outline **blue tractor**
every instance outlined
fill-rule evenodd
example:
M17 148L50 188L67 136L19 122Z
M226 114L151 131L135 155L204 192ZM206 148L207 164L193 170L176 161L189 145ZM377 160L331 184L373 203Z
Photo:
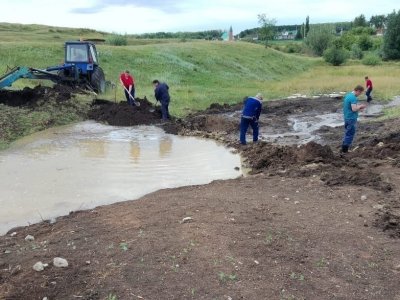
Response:
M104 73L99 64L96 48L94 43L87 41L70 41L65 43L65 57L64 64L56 66L49 67L45 69L38 69L27 67L16 67L12 69L4 75L0 77L0 89L10 86L17 80L21 78L38 79L46 79L57 83L66 84L82 84L91 89L97 93L104 93L105 91L106 83Z

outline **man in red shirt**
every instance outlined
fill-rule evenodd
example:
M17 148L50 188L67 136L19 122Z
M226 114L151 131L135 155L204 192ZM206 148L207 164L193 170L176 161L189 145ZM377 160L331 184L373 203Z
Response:
M373 89L372 81L368 78L368 76L365 77L366 85L366 91L367 101L368 103L372 100L371 93Z
M130 74L128 70L125 71L125 72L120 75L120 81L122 86L123 86L126 98L129 105L134 105L135 103L134 97L135 97L134 79Z

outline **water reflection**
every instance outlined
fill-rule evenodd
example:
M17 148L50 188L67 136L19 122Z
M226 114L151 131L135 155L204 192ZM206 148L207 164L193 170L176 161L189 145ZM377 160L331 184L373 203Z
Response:
M136 164L139 163L140 153L140 145L138 141L131 141L130 144L130 153L131 161Z
M172 139L170 136L166 135L162 137L159 142L159 157L161 158L166 157L171 153L172 147Z
M99 205L137 198L159 189L208 183L212 180L234 178L243 174L233 168L241 166L240 157L212 141L189 137L182 137L165 134L161 129L149 126L137 127L113 127L91 122L84 122L79 124L44 131L21 140L6 151L0 152L0 206L7 209L0 210L0 233L5 233L9 228L59 216L75 210L92 208Z
M80 149L82 157L95 158L99 158L97 159L105 158L107 154L107 146L108 142L103 140L79 140L78 143L78 148Z

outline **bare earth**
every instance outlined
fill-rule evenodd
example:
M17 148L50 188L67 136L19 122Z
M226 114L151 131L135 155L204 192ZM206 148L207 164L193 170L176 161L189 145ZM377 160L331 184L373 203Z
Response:
M219 140L241 152L252 172L248 177L216 182L206 185L163 190L150 194L140 199L101 207L88 211L71 212L69 216L61 217L54 223L45 222L27 227L11 229L7 235L0 237L0 299L131 299L387 299L400 300L400 202L398 190L400 179L400 121L361 123L355 145L359 147L345 157L341 157L338 152L343 128L324 128L320 130L324 146L313 142L300 146L285 146L262 142L241 147L237 144L238 120L230 117L241 105L235 107L215 105L208 110L164 125L168 132L205 136ZM273 128L287 124L287 117L294 113L316 110L322 113L340 109L340 99L304 99L266 103L261 126ZM53 257L66 258L69 265L65 268L56 268L53 264ZM41 272L34 271L32 267L38 260L49 265ZM34 241L25 241L27 234L34 236Z

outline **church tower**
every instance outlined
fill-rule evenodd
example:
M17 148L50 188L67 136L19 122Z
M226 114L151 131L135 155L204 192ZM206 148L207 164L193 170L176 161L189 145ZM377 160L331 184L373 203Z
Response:
M233 35L233 30L231 25L230 27L228 39L228 41L233 41L234 40Z

